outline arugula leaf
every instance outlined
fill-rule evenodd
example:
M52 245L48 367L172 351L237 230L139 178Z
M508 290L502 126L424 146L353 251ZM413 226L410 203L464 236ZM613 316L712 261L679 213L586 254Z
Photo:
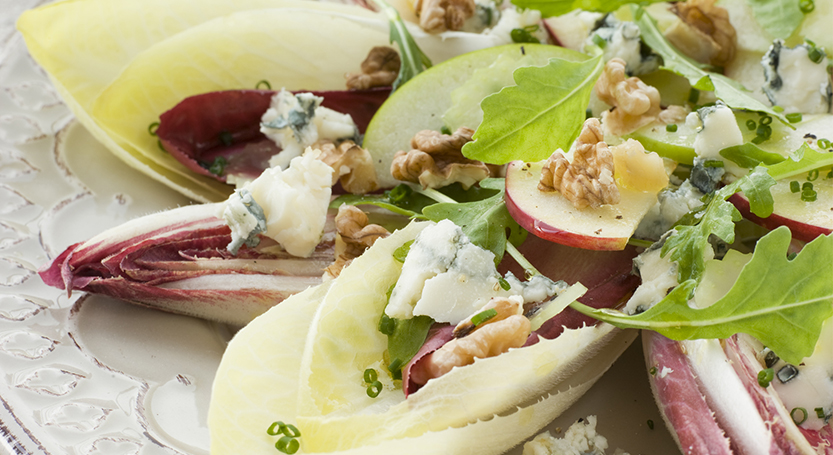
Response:
M686 305L696 284L692 280L686 281L674 289L666 298L650 309L638 315L629 316L610 310L596 310L576 302L570 306L582 313L622 328L650 329L676 340L714 338L727 338L739 332L750 334L772 349L787 362L797 364L805 357L811 355L819 338L822 322L833 315L833 234L819 237L805 246L794 259L788 261L787 256L791 236L789 230L781 226L760 239L750 262L743 268L736 282L727 294L713 305L703 309L695 309Z
M691 280L698 282L705 268L704 254L709 243L709 236L713 234L729 244L734 241L734 223L742 218L737 209L730 203L725 200L738 191L743 191L750 200L750 210L758 216L767 217L772 213L774 203L770 190L776 181L760 166L745 176L715 192L714 196L707 202L705 209L698 213L700 219L695 224L675 226L676 234L668 238L662 248L662 257L668 255L670 260L678 262L679 283Z
M648 46L663 57L663 67L688 79L693 88L699 90L714 91L716 96L732 108L763 112L777 118L792 129L796 128L789 123L784 115L773 110L748 94L748 90L737 82L720 74L705 71L702 65L681 54L673 45L668 42L658 28L655 22L645 10L637 5L632 7L636 22L640 28L642 39Z
M732 161L742 167L751 169L761 164L769 165L776 164L786 159L785 157L777 153L768 152L760 148L753 143L749 142L740 145L728 147L724 149L720 150L719 154L723 157Z
M539 161L548 157L558 148L567 150L578 135L583 122L591 91L604 66L604 61L600 55L582 62L573 62L553 57L545 67L521 67L512 74L517 85L505 87L499 92L483 99L481 106L484 114L483 121L473 136L474 141L465 144L461 152L468 158L494 164L504 164L512 160Z
M372 205L386 209L397 214L414 218L424 219L421 213L424 208L435 203L433 199L420 194L413 191L408 185L402 184L390 190L386 191L381 195L375 194L357 195L349 194L340 196L336 198L329 204L329 208L334 209L338 209L342 204L353 205Z
M425 208L422 215L433 221L448 219L458 225L474 244L491 251L495 254L495 260L498 264L505 253L508 232L510 241L514 244L521 244L525 238L526 233L514 220L509 213L504 203L505 188L503 179L492 178L480 181L480 186L488 189L499 190L493 196L479 201L463 203L438 203Z
M388 351L391 361L396 359L400 360L402 366L408 363L419 350L425 342L429 331L434 322L429 316L416 316L409 319L391 319L395 323L392 333L388 335Z
M747 0L747 4L750 6L759 25L775 38L786 39L792 35L794 31L798 28L803 20L804 15L800 9L798 0Z
M428 57L422 52L408 31L404 22L396 9L392 7L384 0L371 0L388 16L390 23L390 43L397 43L400 53L401 64L399 73L396 80L392 83L392 91L396 90L402 85L424 70L431 67L432 63Z
M816 151L805 143L792 155L799 159L796 162L793 158L785 160L779 163L767 166L768 172L775 180L780 180L821 168L833 165L833 153Z
M604 13L613 12L622 6L632 2L634 0L512 0L512 4L520 8L540 10L543 17L558 16L572 11L579 8L588 11L602 12ZM645 4L654 3L663 0L645 0L640 3Z

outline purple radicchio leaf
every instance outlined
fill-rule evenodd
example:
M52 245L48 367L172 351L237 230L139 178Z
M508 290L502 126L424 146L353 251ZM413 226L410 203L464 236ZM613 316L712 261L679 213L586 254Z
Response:
M268 166L268 159L282 150L259 130L261 118L268 108L275 91L255 90L229 90L205 93L187 98L160 116L160 123L156 133L163 148L191 171L225 182L227 175L235 175L246 178L257 178ZM372 117L391 92L389 86L364 90L326 91L314 91L310 93L324 98L322 106L351 115L360 132L364 132ZM217 159L223 160L222 172L209 170Z
M323 271L333 260L332 236L325 233L335 228L329 219L323 239L310 258L296 258L285 252L272 240L264 237L256 248L242 248L236 256L225 250L231 239L230 229L216 214L219 204L203 204L183 207L139 218L104 232L86 241L71 246L38 272L46 284L71 292L75 290L104 295L176 313L190 315L237 325L243 325L289 296L321 282Z

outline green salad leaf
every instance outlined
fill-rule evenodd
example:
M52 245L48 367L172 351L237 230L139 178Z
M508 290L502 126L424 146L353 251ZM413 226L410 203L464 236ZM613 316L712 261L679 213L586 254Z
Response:
M819 151L809 147L805 142L791 157L778 163L767 166L768 173L776 180L780 180L821 168L833 166L833 153Z
M739 145L733 146L720 150L719 154L724 158L731 160L740 166L749 169L754 168L761 164L768 165L776 164L786 159L785 157L777 153L768 152L760 148L753 143L749 142Z
M504 179L493 178L480 181L480 187L499 191L486 199L472 202L458 203L445 202L432 205L423 209L423 215L433 221L448 219L458 225L473 243L494 253L496 262L502 260L506 248L507 232L511 243L518 244L522 243L527 233L515 221L508 212L504 203L505 184Z
M390 319L393 323L393 330L388 336L388 352L392 363L398 360L398 366L401 367L408 363L424 344L430 329L434 322L429 316L416 316L409 319Z
M632 0L512 0L512 4L520 8L540 10L543 17L558 16L572 11L579 8L587 11L591 11L607 13L615 11L619 8L627 4L632 3ZM661 0L648 0L640 2L642 4L654 3Z
M401 64L399 73L392 85L392 91L394 91L419 73L432 66L431 60L422 52L409 32L404 22L396 9L391 6L384 0L371 0L388 16L390 23L390 42L398 44L401 60Z
M805 16L799 8L799 0L747 0L747 4L751 7L756 20L760 26L775 38L785 39L791 36L796 29L800 26Z
M600 55L582 62L573 62L553 57L545 67L522 67L514 71L515 86L505 87L499 92L483 99L481 106L483 113L483 121L473 136L474 140L463 147L462 152L467 158L494 164L504 164L512 160L539 161L548 157L558 148L567 150L580 131L592 89L604 66L604 61Z
M622 328L650 329L676 340L711 338L727 338L737 333L746 333L753 336L772 349L787 362L798 364L803 358L812 354L819 337L823 321L833 315L833 235L821 236L808 244L791 261L787 257L791 236L787 227L779 227L760 239L751 260L742 270L736 282L725 296L709 307L702 309L692 308L686 304L696 286L692 280L681 284L659 303L641 314L630 316L610 310L596 310L576 302L570 306L582 313Z
M743 191L750 201L750 209L755 215L765 218L771 214L774 204L770 189L776 182L763 167L757 167L752 172L715 192L703 210L699 212L694 224L675 226L676 234L669 237L662 248L662 257L668 256L670 260L678 262L679 283L691 280L698 283L705 267L704 254L709 243L709 236L714 235L728 243L734 242L734 222L741 219L740 213L727 199L736 192Z
M653 19L644 9L634 5L633 10L635 19L640 28L643 41L663 58L663 67L688 79L693 88L699 90L714 91L716 96L732 108L761 112L765 112L778 119L790 128L795 129L782 114L765 105L750 95L747 89L737 82L722 75L704 70L702 65L690 59L681 53L665 38Z

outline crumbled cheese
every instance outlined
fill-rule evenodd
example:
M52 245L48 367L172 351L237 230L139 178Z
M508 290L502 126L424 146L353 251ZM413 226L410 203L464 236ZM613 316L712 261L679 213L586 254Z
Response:
M286 168L292 159L301 155L304 149L320 139L338 140L358 137L358 129L349 114L343 114L321 106L324 99L307 92L294 94L283 89L272 97L270 107L261 118L261 132L283 149L269 160L270 167Z
M687 179L677 189L669 188L659 192L657 202L642 219L634 234L637 238L657 240L687 213L703 205L701 198L705 195Z
M483 35L490 35L496 38L496 45L513 43L510 32L514 29L535 29L530 33L541 42L546 43L548 38L546 30L540 26L541 20L541 14L539 10L528 9L519 11L512 7L502 10L500 18L495 26L485 31Z
M475 11L474 15L465 21L461 31L472 33L481 33L486 29L497 24L501 16L501 11L495 2L488 0L475 0Z
M663 379L669 374L670 374L674 372L674 370L666 366L664 366L657 376L662 379Z
M564 438L555 438L547 431L538 435L524 444L523 455L603 455L608 447L608 440L596 431L597 416L590 416L585 419L581 419L570 426L565 433ZM627 455L627 453L617 449L616 454Z
M626 69L629 74L634 75L646 74L658 69L658 58L654 55L643 57L641 50L641 33L638 25L634 22L617 20L613 15L607 15L599 28L592 32L585 42L583 51L587 52L590 47L598 45L594 42L594 35L605 41L603 48L605 61L615 58L620 58L626 62Z
M227 249L233 254L237 254L239 248L245 244L250 247L258 246L260 239L258 235L266 230L266 221L264 211L254 199L248 189L241 189L234 192L227 201L222 212L222 217L231 229L232 240Z
M634 259L634 268L640 276L642 281L626 304L624 311L628 314L634 314L644 312L663 299L669 291L678 285L678 265L667 257L661 257L661 245L664 239L650 247Z
M267 169L256 179L231 196L221 207L221 214L232 230L232 242L229 246L230 252L237 244L237 248L259 232L279 243L289 254L300 257L309 257L319 242L323 231L331 193L332 167L317 159L318 151L308 148L302 156L294 158L286 171L276 167ZM254 209L256 204L262 211L259 215ZM253 200L253 204L245 205L249 199ZM262 231L262 221L265 226L265 232Z
M689 114L686 118L686 125L698 131L694 141L694 150L697 156L706 160L723 160L726 173L738 177L744 175L744 170L730 160L725 160L719 153L722 149L732 146L740 145L744 143L741 131L737 124L733 111L723 103L718 101L715 105L702 108Z
M510 285L508 290L501 287L500 276L496 270L493 253L471 243L459 227L449 220L444 220L421 231L412 245L403 265L401 275L393 290L385 312L391 318L408 319L416 315L426 315L438 322L458 323L474 313L493 297L522 296L525 302L542 301L562 290L562 286L543 276L524 283L508 273L506 281Z
M824 57L817 63L812 61L809 57L810 46L802 44L793 48L785 47L782 40L775 40L761 61L763 67L765 80L763 90L771 103L783 107L785 113L799 112L813 114L821 114L830 112L833 97L833 88L827 71L828 57Z

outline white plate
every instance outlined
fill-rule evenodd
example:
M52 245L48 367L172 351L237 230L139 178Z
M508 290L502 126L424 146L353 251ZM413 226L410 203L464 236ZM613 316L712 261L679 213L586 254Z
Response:
M43 72L29 56L20 35L13 31L13 20L23 10L42 2L0 0L0 127L0 373L0 452L23 454L208 454L209 438L206 421L211 383L224 348L234 331L229 327L188 317L173 315L107 298L76 293L71 295L43 284L36 270L68 246L139 215L190 203L186 199L119 162L76 123ZM588 394L548 428L558 432L580 417L599 415L599 431L609 439L611 450L619 447L633 454L665 454L678 452L660 418L649 392L641 350L638 340Z

